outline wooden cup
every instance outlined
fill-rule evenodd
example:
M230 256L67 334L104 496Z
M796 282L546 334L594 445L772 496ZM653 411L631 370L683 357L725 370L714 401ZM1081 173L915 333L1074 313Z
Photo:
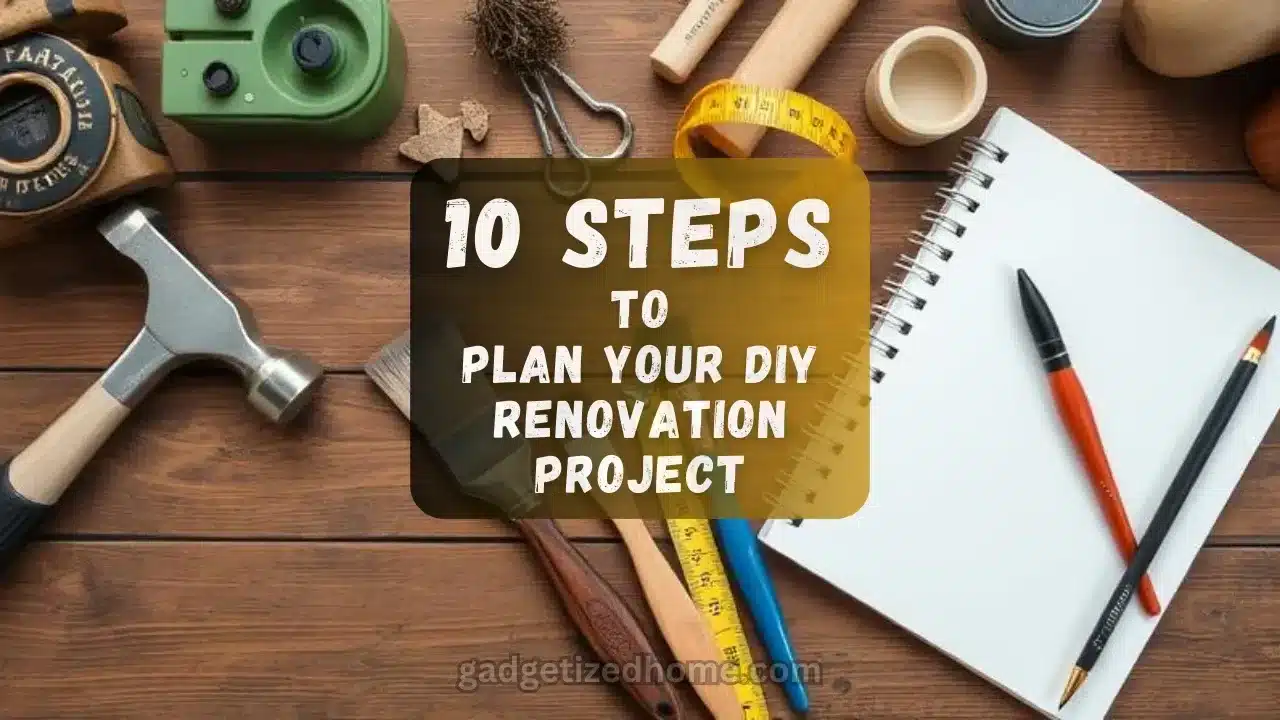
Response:
M1246 151L1251 162L1264 182L1274 189L1280 190L1280 86L1270 95L1270 97L1252 116L1248 124L1245 136Z
M973 120L985 101L987 90L987 71L980 53L972 42L957 32L943 27L925 26L911 31L894 41L880 56L872 68L866 82L865 96L868 117L878 132L891 141L906 146L924 145L957 132Z

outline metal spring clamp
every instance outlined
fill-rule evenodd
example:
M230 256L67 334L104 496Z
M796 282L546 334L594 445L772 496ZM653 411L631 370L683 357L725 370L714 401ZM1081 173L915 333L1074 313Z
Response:
M547 159L544 172L544 180L548 188L561 198L572 199L584 194L590 186L592 181L588 160L603 161L616 161L629 154L634 140L634 125L629 115L617 105L596 100L577 82L554 63L547 63L542 70L518 74L524 93L533 109L535 125L543 152ZM580 146L569 129L556 103L546 80L545 71L553 72L579 100L594 113L612 114L617 120L622 130L621 142L611 152L601 155L591 155ZM555 154L548 117L570 156L580 162L582 173L582 182L571 188L565 188L557 185L551 176L552 164Z

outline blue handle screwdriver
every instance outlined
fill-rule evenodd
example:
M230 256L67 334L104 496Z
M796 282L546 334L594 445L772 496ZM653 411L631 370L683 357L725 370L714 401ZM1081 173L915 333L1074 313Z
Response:
M748 521L743 518L732 497L717 491L724 488L724 477L713 478L711 494L712 512L711 527L726 561L726 571L744 599L750 616L773 667L785 669L786 675L780 683L790 706L797 713L808 714L809 698L781 608L769 573L760 552L757 538ZM693 345L689 328L681 318L671 316L655 345ZM700 399L696 384L686 383L667 387L669 393L687 400ZM686 446L692 452L714 455L714 442L708 438L690 438ZM717 467L715 474L723 476L724 469ZM642 331L639 344L647 341Z
M798 713L807 713L809 709L808 695L772 581L760 552L757 537L747 520L740 518L725 518L711 520L713 530L724 554L729 573L744 598L757 632L774 666L785 668L786 676L781 683L789 705Z
M796 713L807 714L809 707L808 695L783 614L756 535L748 521L740 516L741 512L734 498L724 493L724 470L717 465L711 491L711 527L726 560L727 572L745 601L754 625L773 667L785 669L785 677L780 681L789 704ZM708 440L693 441L700 452L710 454L713 444ZM776 674L770 671L769 676L776 679Z

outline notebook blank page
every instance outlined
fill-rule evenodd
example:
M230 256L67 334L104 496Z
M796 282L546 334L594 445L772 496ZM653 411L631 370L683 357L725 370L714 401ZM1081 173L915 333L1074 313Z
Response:
M760 535L764 542L1049 716L1079 720L1103 718L1157 624L1133 602L1085 687L1060 715L1056 704L1070 669L1125 567L1059 417L1019 306L1014 271L1025 268L1049 302L1089 398L1135 531L1140 538L1208 411L1252 335L1280 306L1280 272L1102 168L1009 110L999 110L983 136L1009 152L1005 162L977 161L996 180L990 189L963 186L981 205L974 214L955 206L946 212L968 228L962 238L937 237L956 251L950 262L921 258L942 275L936 288L914 280L907 287L929 299L923 311L899 310L915 325L907 337L886 326L879 334L901 349L894 360L875 359L887 376L873 389L871 494L863 510L843 521L771 522ZM1280 407L1280 357L1273 351L1261 368L1152 567L1151 578L1166 608Z

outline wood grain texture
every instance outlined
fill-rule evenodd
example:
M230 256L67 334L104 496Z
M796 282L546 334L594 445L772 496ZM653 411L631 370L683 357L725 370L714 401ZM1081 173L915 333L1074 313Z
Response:
M13 720L55 717L97 718L162 717L431 718L435 720L586 720L640 718L622 692L599 684L544 684L528 693L511 684L459 691L460 668L469 661L501 663L512 657L553 662L589 653L577 640L547 582L522 544L386 545L300 544L41 543L0 592L0 714ZM1118 702L1113 716L1130 720L1212 718L1273 719L1280 677L1280 550L1207 550L1196 564ZM998 691L864 609L770 555L801 662L821 662L811 689L814 717L889 720L1032 720L1035 716ZM613 544L584 546L586 556L635 608L642 603L622 548ZM774 717L790 718L776 685L767 686Z
M183 181L154 200L170 214L178 244L253 306L268 341L314 355L333 373L315 404L294 426L275 428L250 409L234 375L195 368L180 371L125 423L70 489L36 541L0 583L0 718L431 718L435 720L589 720L642 717L624 691L595 684L544 684L532 693L511 684L460 691L459 668L469 661L592 659L533 554L509 525L493 521L439 521L423 515L409 497L409 425L367 379L353 372L409 322L409 175L417 168L397 153L421 102L446 110L471 97L492 109L492 131L468 156L519 157L538 153L529 113L514 82L476 54L462 14L470 0L392 0L409 46L410 78L404 111L386 136L363 147L291 147L247 142L213 147L158 117ZM1211 78L1177 81L1148 72L1123 46L1119 2L1109 2L1070 40L1041 51L1000 52L979 41L992 83L986 107L968 130L979 130L996 107L1006 104L1113 169L1145 171L1140 186L1273 264L1280 265L1276 196L1248 173L1241 133L1246 115L1274 82L1280 57ZM1280 684L1280 428L1272 429L1112 713L1126 720L1272 720ZM137 332L146 299L141 274L107 247L86 220L50 227L38 242L0 251L0 457L21 449L81 393ZM805 573L768 555L801 661L820 661L822 678L813 684L814 717L853 720L1034 720L1018 703ZM637 120L636 157L666 157L683 102L703 84L731 73L776 12L776 3L746 3L686 85L673 88L654 77L647 57L686 1L562 0L577 41L565 65L597 97L623 104ZM873 60L895 37L924 23L970 32L954 0L865 0L799 88L842 111L859 135L861 166L870 171L940 170L955 157L958 136L915 151L893 147L872 131L863 111L862 87ZM874 175L872 278L883 278L939 182L938 176ZM126 0L131 24L104 53L128 67L147 103L158 114L163 0ZM596 521L564 521L565 531L657 637L624 548L611 527ZM566 103L573 126L590 149L612 147L615 130ZM811 153L794 139L770 135L758 155ZM775 718L789 718L779 688L766 686ZM693 692L680 687L682 706L697 708ZM1195 176L1164 179L1158 172L1183 170Z
M1114 169L1171 170L1246 170L1240 130L1245 110L1266 88L1266 68L1246 68L1212 79L1176 80L1160 77L1140 65L1125 48L1119 28L1120 2L1108 2L1070 40L1039 51L1003 52L978 44L991 73L988 103L969 129L980 129L997 106L1008 105ZM413 171L415 166L398 155L398 144L416 132L415 109L422 102L442 110L473 97L492 109L492 131L482 147L466 147L465 153L506 157L536 156L541 152L517 84L473 49L471 30L461 19L469 0L393 0L393 11L408 41L409 77L404 111L384 137L363 147L283 147L252 143L209 145L163 118L162 131L180 170ZM651 72L648 56L686 4L684 0L637 3L626 0L570 1L561 4L577 42L565 59L565 68L598 98L619 103L636 118L636 157L668 157L675 124L687 99L707 82L729 76L774 15L776 3L746 3L684 86L668 86ZM959 137L919 150L903 151L874 133L863 112L862 87L874 59L892 40L918 25L937 24L971 34L955 0L866 0L855 12L799 88L840 111L853 125L861 146L859 163L868 170L942 169L954 154ZM162 0L128 0L130 23L111 55L129 67L150 107L159 115L160 54L163 41ZM572 124L585 145L598 151L613 147L617 139L611 122L590 122L573 106ZM756 154L777 155L803 146L786 138L769 137Z
M409 182L256 182L234 183L184 183L157 204L171 214L175 240L213 275L241 296L254 311L268 343L300 349L331 369L358 370L371 355L407 327L409 314ZM67 228L34 243L0 251L0 368L104 368L136 334L146 302L142 275L87 227ZM1222 181L1141 179L1137 185L1271 263L1280 265L1280 240L1275 233L1277 195L1251 177ZM912 247L904 240L909 230L920 226L919 213L937 202L932 195L939 180L872 182L872 277L877 283L890 272L894 257ZM736 326L737 340L747 342L752 329Z
M232 378L182 374L165 385L118 432L64 496L44 534L229 538L513 538L513 531L497 521L442 521L425 516L413 503L409 490L409 429L398 413L363 376L331 376L312 409L288 429L271 426L243 402L243 393ZM1218 525L1211 543L1280 542L1280 426L1272 429ZM94 379L88 374L0 373L0 403L6 422L0 425L0 456L18 450ZM616 532L601 521L566 521L564 531L574 538L617 538ZM783 463L786 454L784 445L771 442L752 463Z

